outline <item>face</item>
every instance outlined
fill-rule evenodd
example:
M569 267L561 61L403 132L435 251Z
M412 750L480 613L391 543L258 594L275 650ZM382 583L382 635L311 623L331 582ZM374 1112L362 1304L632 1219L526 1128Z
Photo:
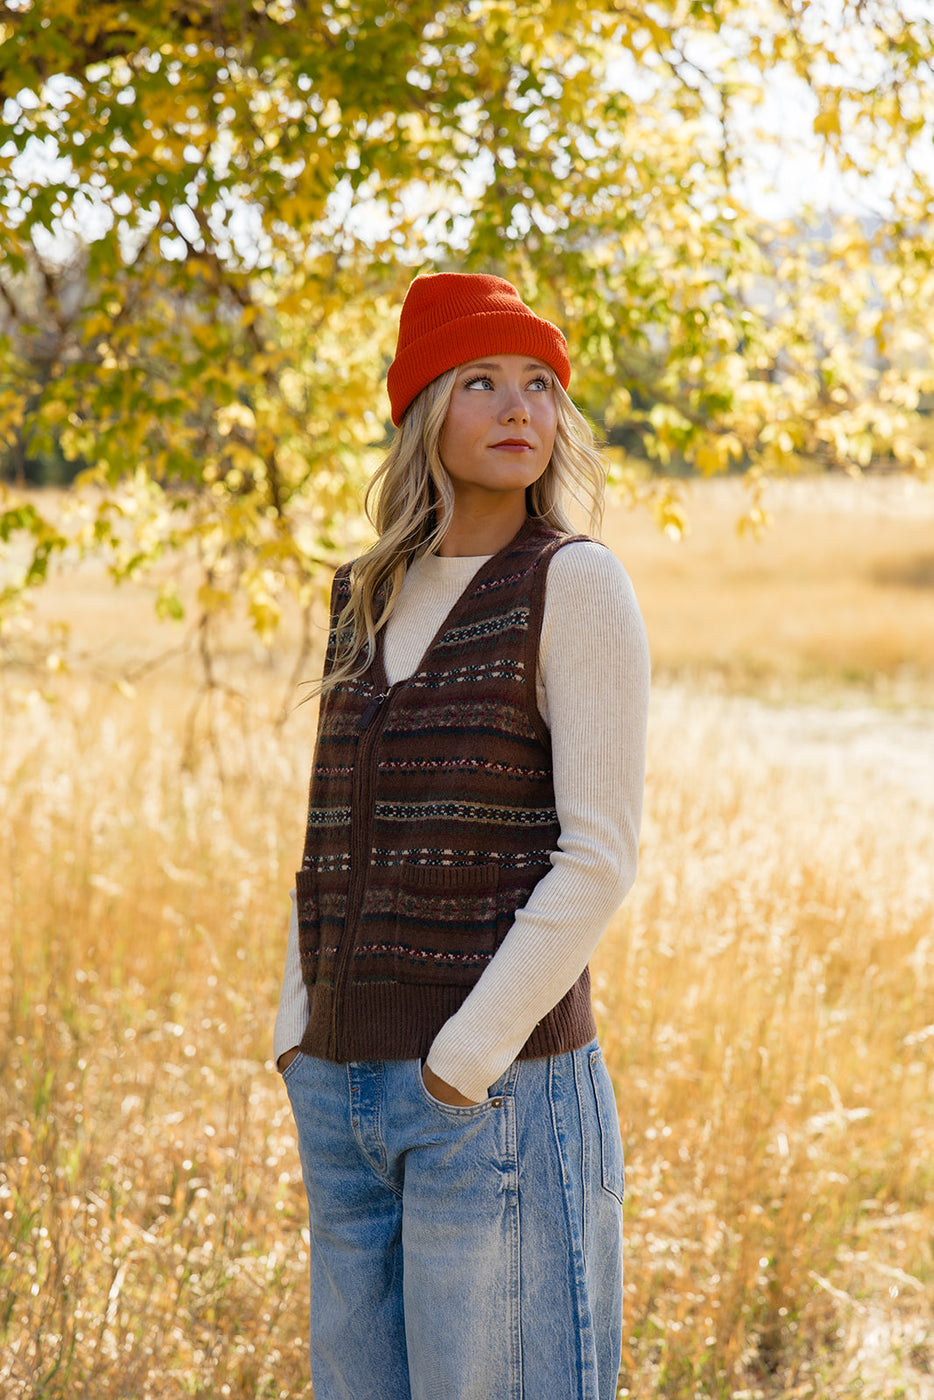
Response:
M453 485L456 505L471 503L486 509L502 505L516 511L520 503L524 512L525 490L544 473L551 458L557 427L554 372L542 362L523 355L493 355L459 366L439 443L441 458Z

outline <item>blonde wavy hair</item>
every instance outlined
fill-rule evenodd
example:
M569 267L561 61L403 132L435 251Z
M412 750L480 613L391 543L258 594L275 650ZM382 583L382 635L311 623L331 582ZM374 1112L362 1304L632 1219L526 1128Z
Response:
M351 565L351 596L337 620L338 646L330 669L315 689L321 693L364 675L374 655L377 635L386 624L399 597L407 569L419 557L438 548L451 523L454 506L454 491L440 456L439 444L457 373L454 368L432 381L411 403L386 456L372 477L365 498L366 513L377 532L377 542ZM527 514L564 533L575 533L568 509L574 502L583 512L592 534L600 530L607 462L597 449L590 425L555 378L553 387L558 415L553 453L545 472L526 492Z

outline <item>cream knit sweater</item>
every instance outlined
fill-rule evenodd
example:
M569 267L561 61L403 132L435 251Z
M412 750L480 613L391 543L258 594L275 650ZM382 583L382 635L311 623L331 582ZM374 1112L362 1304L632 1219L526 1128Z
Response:
M559 549L549 567L537 682L538 705L552 735L554 788L561 835L550 872L540 881L490 963L458 1011L440 1028L426 1061L430 1069L469 1098L479 1102L519 1052L537 1022L563 997L584 969L600 937L635 879L644 779L650 660L644 627L631 582L615 555L598 544L581 542ZM430 555L411 566L398 603L386 628L385 665L390 685L415 671L431 639L486 557L445 557ZM301 1042L309 1010L299 959L297 917L293 899L283 983L274 1036L274 1058Z

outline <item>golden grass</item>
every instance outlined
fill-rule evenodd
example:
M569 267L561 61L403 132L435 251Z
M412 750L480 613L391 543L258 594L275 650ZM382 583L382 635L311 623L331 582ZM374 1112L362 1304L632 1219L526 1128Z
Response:
M931 1045L934 1041L934 902L930 853L934 846L934 792L915 802L883 773L819 762L797 763L793 738L767 738L766 715L685 692L667 695L654 730L641 872L634 893L601 950L598 965L604 1037L625 1125L629 1167L628 1381L633 1395L913 1396L932 1395L928 1328L934 1281L930 1248L934 1195Z
M603 941L594 965L601 1030L621 1109L628 1164L625 1392L635 1397L806 1397L849 1400L932 1397L934 993L934 789L911 763L930 713L859 712L867 731L903 744L909 767L883 763L888 750L851 742L830 709L782 708L711 692L693 625L708 615L696 600L731 594L733 499L708 507L723 542L679 589L666 564L672 547L628 517L611 525L639 588L663 681L654 696L642 865L635 891ZM0 1391L4 1396L120 1400L172 1397L310 1397L304 1339L308 1288L304 1200L286 1097L269 1059L291 877L299 856L313 714L300 709L279 732L272 725L288 666L237 637L226 663L247 699L214 698L196 719L189 766L179 762L185 710L198 676L186 661L130 702L93 680L102 647L122 664L150 630L133 593L122 592L115 632L81 633L89 657L40 686L26 671L0 675L0 1037L3 1138L0 1176ZM837 549L835 570L886 533L851 511L857 543ZM768 689L813 683L779 647ZM742 595L784 615L779 582ZM662 623L677 609L687 620L679 656ZM793 538L819 539L824 529L802 508ZM834 705L835 656L815 673ZM914 700L929 680L920 664L909 681ZM922 656L931 613L909 643ZM713 663L718 685L744 674ZM692 541L705 532L698 509Z
M217 719L217 737L230 754L230 773L222 784L207 761L188 773L180 769L177 731L143 706L100 708L92 694L76 692L65 709L34 698L4 713L2 921L12 956L4 959L4 1199L7 1245L0 1293L7 1299L2 1394L75 1397L256 1396L303 1393L304 1266L303 1205L287 1104L268 1059L289 881L301 820L302 741L276 744L263 723L238 725Z
M735 528L749 497L739 481L703 482L685 488L689 528L683 540L671 540L654 530L644 516L616 508L609 512L607 533L629 569L644 607L657 676L698 679L732 690L808 695L839 687L871 693L880 701L934 701L934 488L912 480L852 481L847 479L807 478L772 483L764 497L772 522L760 540Z
M773 482L763 494L772 521L760 540L736 527L752 497L740 479L684 484L689 529L680 541L662 535L647 512L610 504L603 534L624 561L636 586L648 628L656 679L688 681L722 691L811 699L833 689L838 695L869 696L880 703L934 703L934 488L911 478L866 479L807 477ZM105 679L129 672L185 641L185 627L155 622L149 590L134 582L112 587L102 566L89 565L37 595L37 621L64 622L71 632L71 662L75 672ZM265 688L278 679L284 696L298 623L287 611L284 634L268 652L236 624L219 623L223 639L221 675L241 689L255 673ZM157 686L165 676L181 704L180 684L190 689L193 677L189 665L172 663L154 678ZM12 655L24 655L23 643L14 637ZM188 569L188 597L198 581ZM178 576L177 560L166 570Z

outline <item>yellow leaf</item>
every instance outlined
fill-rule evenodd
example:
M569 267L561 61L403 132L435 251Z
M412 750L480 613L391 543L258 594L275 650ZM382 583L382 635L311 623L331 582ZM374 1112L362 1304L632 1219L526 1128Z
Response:
M726 462L723 455L716 444L704 444L697 449L695 456L695 465L702 475L706 476L717 473L725 468Z
M197 602L202 611L209 614L223 610L229 607L232 601L231 595L228 590L219 589L205 582L199 588L197 594Z
M818 135L839 135L841 131L839 106L833 104L820 111L814 120L813 127L814 133Z

